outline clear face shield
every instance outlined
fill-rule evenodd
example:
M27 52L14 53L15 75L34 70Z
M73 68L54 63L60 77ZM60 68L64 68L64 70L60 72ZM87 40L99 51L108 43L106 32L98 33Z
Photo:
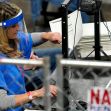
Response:
M4 28L15 27L16 27L17 24L18 27L18 33L22 33L22 32L26 34L27 32L27 30L25 22L23 16L22 10L20 10L20 11L17 15L10 19L2 22L0 23L0 27Z
M2 19L5 21L0 22L0 40L1 38L0 45L0 52L2 49L3 54L4 52L8 54L7 52L10 52L11 55L11 52L11 51L13 52L12 53L16 53L14 54L18 56L17 57L21 56L21 53L20 52L24 53L22 55L25 57L29 58L30 54L30 50L29 53L28 51L24 52L26 51L23 50L27 50L29 49L27 48L31 49L32 45L31 37L30 34L27 33L27 31L23 16L22 10L20 8L19 13L18 10L17 11L15 7L15 12L12 12L11 14L12 9L14 8L10 7L12 8L8 7L11 9L11 11L7 12L2 14L3 17L3 14L4 14L4 18L6 19ZM20 51L16 52L16 51L18 49ZM12 18L12 15L16 15L14 16ZM16 13L17 13L18 11L18 14L14 14ZM15 52L12 51L13 50L15 51ZM28 54L26 53L26 52L28 52ZM8 14L8 18L7 16ZM17 43L18 41L18 45ZM5 52L4 50L5 48ZM8 19L9 18L11 19Z

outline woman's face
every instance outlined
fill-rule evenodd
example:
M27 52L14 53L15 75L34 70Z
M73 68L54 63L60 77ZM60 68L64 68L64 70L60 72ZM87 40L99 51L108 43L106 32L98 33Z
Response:
M17 24L14 25L8 28L7 33L8 40L9 39L13 39L17 38L17 34L19 29L19 25Z

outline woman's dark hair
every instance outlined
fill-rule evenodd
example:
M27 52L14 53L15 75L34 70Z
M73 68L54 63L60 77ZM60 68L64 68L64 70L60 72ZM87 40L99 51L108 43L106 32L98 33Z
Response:
M0 2L0 22L10 19L15 16L19 13L20 8L18 7L14 4L6 2Z

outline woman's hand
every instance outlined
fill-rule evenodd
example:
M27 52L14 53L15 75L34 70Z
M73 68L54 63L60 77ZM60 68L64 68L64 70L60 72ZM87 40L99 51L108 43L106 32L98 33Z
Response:
M57 86L53 85L50 85L49 87L50 93L53 95L51 96L56 96L57 94Z
M35 91L33 91L33 95L37 98L38 97L44 97L45 91L44 87Z
M32 91L34 98L40 97L44 97L45 93L45 88L43 86L42 88L34 91ZM57 95L57 87L55 85L51 85L49 86L49 90L52 98L52 96L55 96Z
M30 59L33 60L42 60L44 58L40 58L32 52L31 51ZM24 65L24 70L28 70L33 69L33 70L38 66L28 65Z
M61 43L62 41L62 37L60 33L56 32L44 32L43 35L43 39L48 40L54 43Z
M37 55L36 56L32 50L30 57L30 59L35 60L43 60L43 58L39 58Z

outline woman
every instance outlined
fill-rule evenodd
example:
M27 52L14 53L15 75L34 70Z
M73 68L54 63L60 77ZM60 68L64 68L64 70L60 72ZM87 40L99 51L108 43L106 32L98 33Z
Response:
M23 19L22 18L22 13L18 13L20 12L19 6L18 8L16 5L9 3L2 3L1 1L0 6L0 59L3 58L25 58L30 59L28 58L34 59L38 59L32 52L31 54L31 50L33 42L31 34L25 34L22 29L22 32L21 30L21 26L19 20ZM9 64L0 64L0 110L11 111L23 111L23 107L21 105L33 100L33 99L44 96L44 88L39 89L37 90L26 92L24 80L24 78L21 72L21 70L24 71L21 68L21 66ZM59 34L57 33L48 32L44 32L40 34L42 42L43 41L50 40L50 41L57 42L61 42L61 38ZM52 85L50 85L50 90L51 94L55 96L57 92L57 90L56 86Z

